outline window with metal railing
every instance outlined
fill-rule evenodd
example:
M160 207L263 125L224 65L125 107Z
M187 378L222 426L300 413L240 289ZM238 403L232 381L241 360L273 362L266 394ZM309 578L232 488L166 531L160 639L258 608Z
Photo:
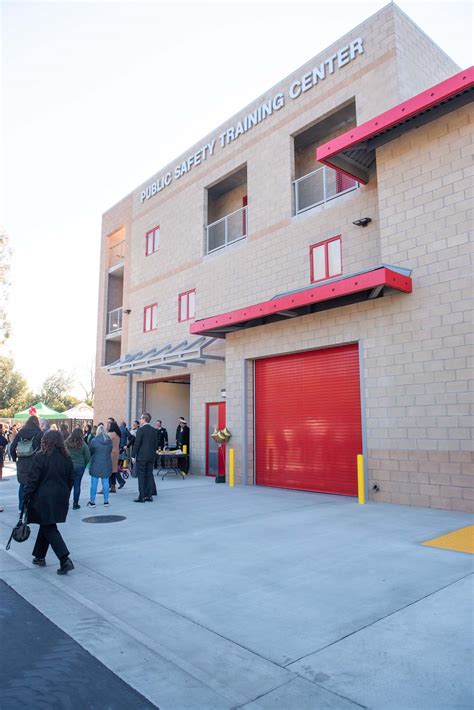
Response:
M294 181L295 215L327 202L359 187L359 183L343 174L325 166L324 166Z
M227 246L247 236L247 205L206 226L205 231L205 243L206 253L210 253Z
M125 240L123 240L110 247L109 252L109 268L119 263L124 261L125 257Z
M107 334L116 333L122 329L122 306L113 310L108 313L108 317Z

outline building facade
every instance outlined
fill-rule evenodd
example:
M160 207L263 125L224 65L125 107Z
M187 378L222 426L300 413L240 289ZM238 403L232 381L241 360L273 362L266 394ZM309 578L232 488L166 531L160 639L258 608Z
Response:
M472 158L472 69L462 72L395 4L385 7L215 130L103 215L97 347L96 418L136 419L144 409L163 421L173 439L178 416L187 417L191 430L191 471L212 476L228 467L225 448L217 446L209 434L225 425L231 433L237 483L277 486L347 495L357 495L356 454L364 453L367 494L372 500L470 511L474 501L469 359L472 340L470 205Z

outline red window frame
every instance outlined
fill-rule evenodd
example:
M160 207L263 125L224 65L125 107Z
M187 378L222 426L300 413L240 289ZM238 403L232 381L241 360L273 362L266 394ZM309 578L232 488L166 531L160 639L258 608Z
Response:
M152 229L146 232L145 241L145 255L149 256L156 252L159 248L160 232L160 224ZM149 249L149 244L151 240L152 246L152 250ZM152 235L152 240L149 239L149 235Z
M311 283L315 283L329 279L337 276L342 275L342 238L340 234L331 238L317 243L310 246L310 273ZM340 260L341 268L339 272L335 273L329 273L328 244L335 241L339 241L340 253ZM314 249L318 248L324 246L325 252L324 251L325 259L325 275L321 278L315 280L313 253Z
M157 325L154 329L153 327L147 328L147 315L150 311L150 327L153 323L153 309L156 308L156 314L158 311L158 303L154 303L144 307L143 326L143 332L151 332L157 329Z
M192 293L196 294L196 289L192 289L185 292L179 294L178 299L178 322L183 322L189 320L195 319L195 311L193 315L190 315L189 310L189 295ZM183 298L186 298L186 317L181 319L181 304ZM195 300L194 302L194 309L195 307Z

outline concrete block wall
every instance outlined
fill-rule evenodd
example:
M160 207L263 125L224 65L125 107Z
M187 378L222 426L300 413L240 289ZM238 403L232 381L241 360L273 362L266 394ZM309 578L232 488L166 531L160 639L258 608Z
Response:
M372 399L378 394L378 405L372 408L373 415L391 422L391 432L401 429L407 435L395 444L382 447L376 445L370 455L371 477L381 480L381 492L377 497L391 502L408 503L466 511L473 510L474 480L472 473L473 432L472 427L472 347L474 331L472 316L473 271L472 246L472 169L474 112L471 106L466 106L417 130L412 130L377 151L377 165L382 259L413 269L414 290L404 308L397 316L399 334L390 353L380 351L378 361L393 382L381 382ZM395 407L396 416L390 413L389 406Z

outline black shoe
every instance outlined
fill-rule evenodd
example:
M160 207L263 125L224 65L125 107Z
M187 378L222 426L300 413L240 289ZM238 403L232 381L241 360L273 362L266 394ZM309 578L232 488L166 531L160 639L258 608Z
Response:
M78 504L73 504L73 510L76 510L81 508L80 504L76 503Z
M64 575L68 573L70 571L74 569L74 566L72 561L71 561L69 557L60 567L57 571L58 576L59 575Z
M44 558L40 558L34 557L32 561L33 564L38 566L45 567L46 565L45 559Z
M153 497L148 497L144 499L146 503L147 502L153 502Z
M124 487L125 483L125 481L123 481L123 482L119 484L118 488L120 489Z
M136 500L135 498L133 502L142 503L142 502L146 502L146 499L144 498L137 498Z

